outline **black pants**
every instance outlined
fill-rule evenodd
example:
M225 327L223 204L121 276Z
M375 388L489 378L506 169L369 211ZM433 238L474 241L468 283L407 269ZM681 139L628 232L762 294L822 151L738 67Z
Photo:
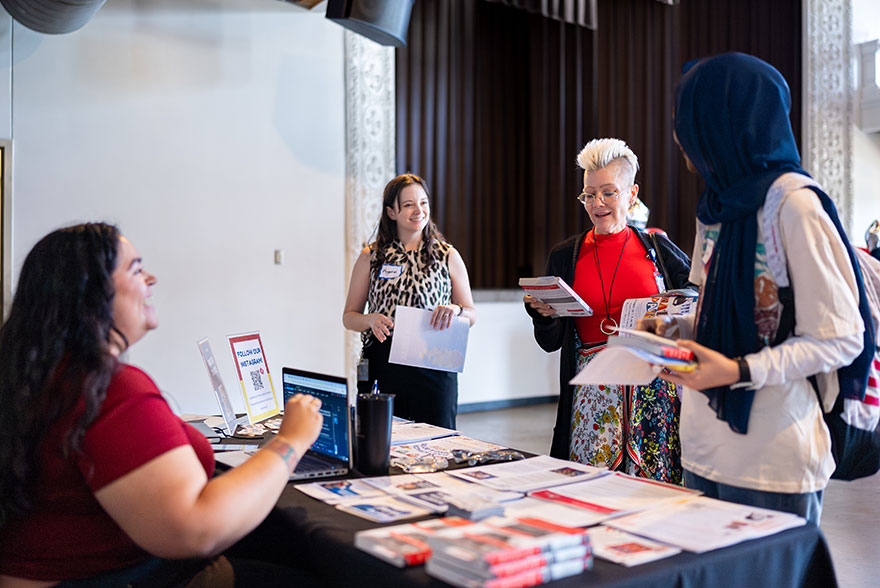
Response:
M358 382L358 393L369 393L375 380L381 393L394 394L394 415L407 419L452 429L456 427L458 395L457 373L401 365L388 362L391 343L390 336L383 344L375 341L363 349L363 357L369 361L369 373L368 380Z

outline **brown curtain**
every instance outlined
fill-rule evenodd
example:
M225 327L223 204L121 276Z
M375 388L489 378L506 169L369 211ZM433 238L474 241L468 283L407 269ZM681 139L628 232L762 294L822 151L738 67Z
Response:
M397 169L422 174L432 188L435 221L451 242L462 252L475 288L512 288L519 276L540 274L551 246L588 226L587 216L575 198L583 183L574 158L590 138L612 136L626 140L640 158L640 195L651 210L650 225L663 228L688 254L693 244L695 207L703 181L687 172L672 138L673 92L683 64L691 59L734 49L761 57L776 66L789 82L793 97L792 121L800 137L801 0L688 0L674 7L655 0L598 0L598 30L569 24L500 3L481 0L421 0L414 5L407 48L397 50Z
M596 10L597 0L487 0L493 2L499 2L550 18L573 24L577 24L592 29L596 29Z

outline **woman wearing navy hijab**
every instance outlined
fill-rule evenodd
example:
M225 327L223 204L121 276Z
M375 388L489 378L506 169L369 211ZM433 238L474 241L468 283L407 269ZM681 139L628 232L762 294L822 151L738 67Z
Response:
M839 390L848 395L859 388L858 373L866 334L860 307L860 275L853 271L852 253L832 201L802 168L789 120L790 94L785 80L774 67L750 55L728 53L688 63L676 90L675 135L690 171L700 174L707 184L697 206L697 235L689 280L701 286L701 302L695 325L682 325L680 344L694 350L700 365L695 371L660 376L684 387L681 418L682 461L686 486L702 490L708 496L755 506L791 512L818 523L823 490L835 467L819 401L807 377L817 375L826 408L830 408ZM672 322L645 326L670 335ZM834 371L857 360L855 367Z

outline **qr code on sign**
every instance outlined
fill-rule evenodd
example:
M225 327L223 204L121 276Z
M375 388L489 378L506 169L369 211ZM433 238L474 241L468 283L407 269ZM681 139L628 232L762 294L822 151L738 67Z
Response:
M254 370L250 372L252 380L254 390L257 391L262 390L264 386L262 382L261 374L258 370Z

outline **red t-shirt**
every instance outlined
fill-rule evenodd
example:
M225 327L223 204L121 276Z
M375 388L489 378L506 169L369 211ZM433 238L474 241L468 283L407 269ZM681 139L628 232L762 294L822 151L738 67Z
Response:
M593 316L574 319L579 338L582 343L598 343L606 341L608 336L600 331L600 322L606 318L606 303L610 295L610 306L608 313L619 324L623 302L627 299L647 297L660 292L657 280L661 279L641 242L630 227L622 231L610 235L596 234L594 230L588 232L581 246L576 264L573 289L594 311ZM601 282L597 270L596 252L601 270Z
M38 485L34 493L33 507L26 515L12 520L0 530L0 573L16 577L44 580L60 580L82 578L125 567L144 560L150 556L135 544L100 506L92 493L175 447L187 444L192 445L208 477L214 472L213 452L205 436L176 417L150 377L138 368L123 363L112 378L98 416L85 433L81 453L64 458L60 450L64 434L82 413L84 402L53 426L41 450Z

